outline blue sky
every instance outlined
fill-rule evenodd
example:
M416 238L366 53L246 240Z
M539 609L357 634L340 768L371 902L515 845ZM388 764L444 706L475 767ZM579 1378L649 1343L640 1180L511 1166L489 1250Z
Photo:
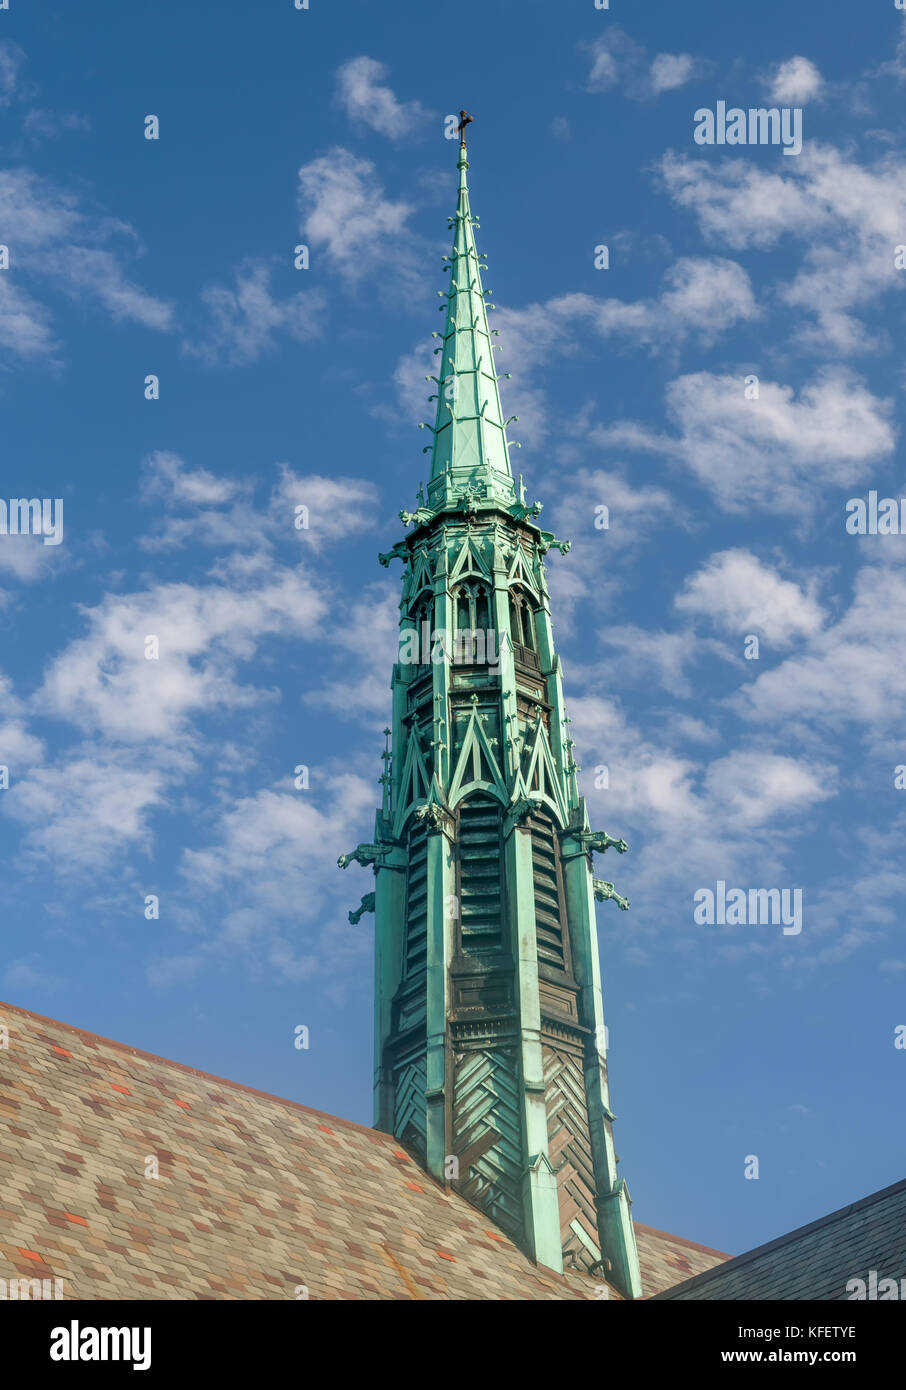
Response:
M631 841L612 873L632 910L598 909L618 1144L638 1220L732 1252L743 1250L903 1177L905 1056L893 1040L906 1015L904 804L894 769L905 762L906 536L846 533L849 498L904 495L903 287L895 247L906 243L906 26L892 0L854 13L848 4L672 5L515 4L227 4L30 6L0 13L0 241L11 249L0 283L2 496L64 499L64 541L0 536L0 755L11 785L1 792L0 998L366 1124L371 1114L371 921L347 924L371 874L335 868L336 855L371 836L395 642L399 573L378 567L423 476L425 397L456 175L443 117L465 105L473 114L470 181L503 348L498 363L529 495L545 502L543 523L574 544L547 565L568 701L593 823ZM803 151L695 144L694 111L720 102L803 109ZM730 886L803 889L803 927L696 925L692 894L721 880ZM161 660L143 660L146 635L159 636ZM293 789L295 765L310 766L309 790ZM293 268L293 247L310 247L310 269ZM310 507L308 531L293 529L296 504ZM298 1023L310 1027L310 1050L293 1048ZM160 897L160 920L144 919L147 894ZM160 140L144 139L146 115L159 116ZM159 376L160 399L144 399L147 375Z

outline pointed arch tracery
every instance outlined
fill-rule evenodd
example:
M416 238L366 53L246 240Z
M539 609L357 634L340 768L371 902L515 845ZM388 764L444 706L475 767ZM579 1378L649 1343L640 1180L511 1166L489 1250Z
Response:
M456 582L453 587L453 618L456 641L454 647L454 660L462 664L485 663L487 656L495 650L490 586L481 578L470 575Z
M535 669L540 669L536 620L537 607L535 598L521 584L513 584L508 590L508 602L510 629L515 659Z

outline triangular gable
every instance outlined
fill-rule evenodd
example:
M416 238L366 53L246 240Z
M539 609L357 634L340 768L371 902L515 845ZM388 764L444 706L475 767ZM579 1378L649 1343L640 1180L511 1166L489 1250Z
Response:
M415 600L424 589L433 593L435 587L427 552L423 549L417 552L414 558L409 589L409 596L411 601Z
M474 576L480 577L490 584L491 576L484 561L474 545L471 537L467 537L464 541L451 573L449 582L451 586L465 577Z
M532 575L522 546L517 544L510 567L507 579L508 586L521 585L528 589L535 597L539 596L537 585Z
M562 827L566 825L567 817L560 777L556 768L544 725L539 717L535 732L534 744L528 754L523 774L524 784L530 799L538 799L544 802L554 811Z
M468 791L483 790L497 797L505 804L508 799L505 785L501 775L496 757L491 748L483 727L483 722L478 716L478 706L473 706L468 725L450 787L449 802L451 809Z
M417 731L413 728L410 734L400 787L399 805L394 830L396 837L401 833L413 805L423 802L429 797L430 781L422 752L419 743Z

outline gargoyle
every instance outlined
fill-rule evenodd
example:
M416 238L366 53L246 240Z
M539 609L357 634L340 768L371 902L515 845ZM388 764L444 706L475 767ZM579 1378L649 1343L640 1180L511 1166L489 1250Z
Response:
M398 514L400 519L406 527L414 523L418 526L428 523L435 515L434 510L426 507L419 507L416 511L412 512L405 510L401 510Z
M344 869L348 867L350 863L356 862L364 866L372 865L384 857L388 847L374 844L364 843L359 845L350 853L340 855L337 862L339 868Z
M510 506L509 510L510 514L515 520L519 521L523 520L527 517L537 517L543 509L543 504L536 500L533 504L528 505L523 501L516 502Z
M553 533L541 531L538 541L538 546L543 556L552 548L558 549L562 554L566 554L571 548L571 540L560 541L555 538Z
M448 813L439 805L435 802L430 802L417 807L414 814L417 820L426 822L433 830L438 831L443 829Z
M611 899L616 902L620 909L625 911L629 909L629 900L617 893L612 883L594 877L592 881L595 900L603 902Z
M506 812L507 827L523 824L530 815L537 811L537 803L524 797L522 797L509 805Z
M371 892L363 896L361 903L358 909L350 911L348 915L349 922L354 925L358 924L362 916L366 913L375 911L375 893Z
M408 548L405 542L398 542L388 553L379 553L378 558L379 562L383 567L388 568L391 559L398 558L406 562L409 557L409 553Z
M615 839L602 831L588 832L580 832L576 837L588 851L603 852L608 848L614 848L621 854L627 852L629 848L628 843L621 839Z

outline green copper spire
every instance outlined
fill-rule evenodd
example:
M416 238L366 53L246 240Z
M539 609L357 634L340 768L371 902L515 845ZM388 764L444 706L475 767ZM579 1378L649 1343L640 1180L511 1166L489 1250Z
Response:
M450 273L449 291L440 291L446 313L441 347L435 350L440 365L437 377L437 404L428 499L433 509L449 504L453 496L467 491L485 500L511 503L516 500L494 359L493 336L488 323L486 293L482 288L481 271L485 267L476 248L474 232L476 223L470 207L467 173L469 165L463 136L459 152L459 188L457 209L449 224L455 229L452 256L444 258Z
M579 786L551 620L545 557L570 547L534 523L541 510L512 479L469 198L463 112L460 120L459 192L442 347L437 349L437 410L428 498L419 487L416 510L399 512L408 534L378 559L403 561L399 650L392 677L393 708L373 840L339 857L374 870L374 891L366 892L349 921L375 914L375 1124L396 1137L437 1181L463 1194L539 1263L555 1270L582 1269L634 1298L642 1292L629 1197L614 1145L595 913L596 900L629 907L612 882L594 876L594 854L626 852L626 842L591 827Z

